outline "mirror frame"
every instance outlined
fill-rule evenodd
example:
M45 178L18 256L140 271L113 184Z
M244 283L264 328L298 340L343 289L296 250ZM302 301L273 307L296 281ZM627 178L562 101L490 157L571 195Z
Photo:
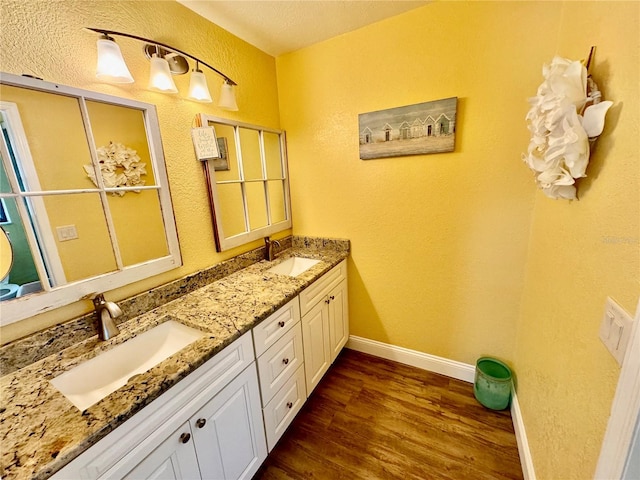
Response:
M265 191L265 199L268 221L266 226L251 230L249 226L249 215L247 211L247 199L245 191L242 187L242 194L245 216L244 220L246 228L244 232L226 237L222 223L222 207L216 184L213 160L204 161L204 167L213 220L216 245L217 251L224 251L273 234L291 228L292 222L286 142L286 135L284 131L226 119L206 114L199 114L198 121L201 126L210 126L215 123L229 126L234 129L234 140L236 145L238 168L240 176L236 183L244 184L245 182L239 133L240 129L246 129L258 131L260 140L261 160L263 168L263 182L268 181L265 171L265 157L262 132L270 133L279 135L283 185L285 217L284 221L271 223L271 211L266 189Z
M122 266L117 270L51 288L46 282L42 282L43 291L4 301L0 305L2 312L0 325L7 325L47 311L61 307L82 299L87 299L97 293L112 290L181 266L182 262L161 137L157 113L155 105L48 82L39 79L0 72L0 84L77 98L82 110L85 100L100 102L140 110L143 115L151 162L153 166L155 186L142 189L157 189L168 250L168 255L129 266ZM85 123L86 136L92 158L92 163L97 164L96 147L89 124ZM0 193L0 197L19 199L28 195L15 192L9 193ZM104 188L88 188L77 192L107 193ZM37 263L41 258L33 258Z

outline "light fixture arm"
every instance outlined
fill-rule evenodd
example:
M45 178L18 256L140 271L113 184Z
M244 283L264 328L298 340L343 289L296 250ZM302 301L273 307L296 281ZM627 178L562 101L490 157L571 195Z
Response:
M225 82L233 86L238 84L217 69L198 58L172 46L157 41L134 35L110 30L92 28L90 27L84 27L88 30L105 35L110 36L108 35L120 36L129 38L163 47L165 49L179 54L188 57L197 62L197 64L202 64L215 72L219 75L224 78Z

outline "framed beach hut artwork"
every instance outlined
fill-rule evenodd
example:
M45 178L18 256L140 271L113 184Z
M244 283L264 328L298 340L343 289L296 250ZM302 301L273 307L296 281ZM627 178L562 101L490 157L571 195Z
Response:
M361 160L391 157L450 152L454 151L455 143L457 97L449 98L361 114L358 115L359 127L359 151Z

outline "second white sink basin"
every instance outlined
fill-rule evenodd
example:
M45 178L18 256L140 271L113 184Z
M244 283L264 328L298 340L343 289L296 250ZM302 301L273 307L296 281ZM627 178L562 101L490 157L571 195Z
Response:
M191 343L206 335L206 333L184 325L174 320L169 320L79 365L51 380L52 385L62 393L81 411L96 403L127 383L129 379L136 375L147 371Z
M295 277L299 275L320 262L320 260L311 259L300 257L291 257L267 270L267 272Z

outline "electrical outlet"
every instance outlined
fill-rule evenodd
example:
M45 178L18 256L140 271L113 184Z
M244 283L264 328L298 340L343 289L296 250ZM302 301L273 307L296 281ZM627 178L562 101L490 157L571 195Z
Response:
M604 313L599 332L599 337L604 344L620 365L622 364L631 332L633 320L630 315L611 298L607 297Z

